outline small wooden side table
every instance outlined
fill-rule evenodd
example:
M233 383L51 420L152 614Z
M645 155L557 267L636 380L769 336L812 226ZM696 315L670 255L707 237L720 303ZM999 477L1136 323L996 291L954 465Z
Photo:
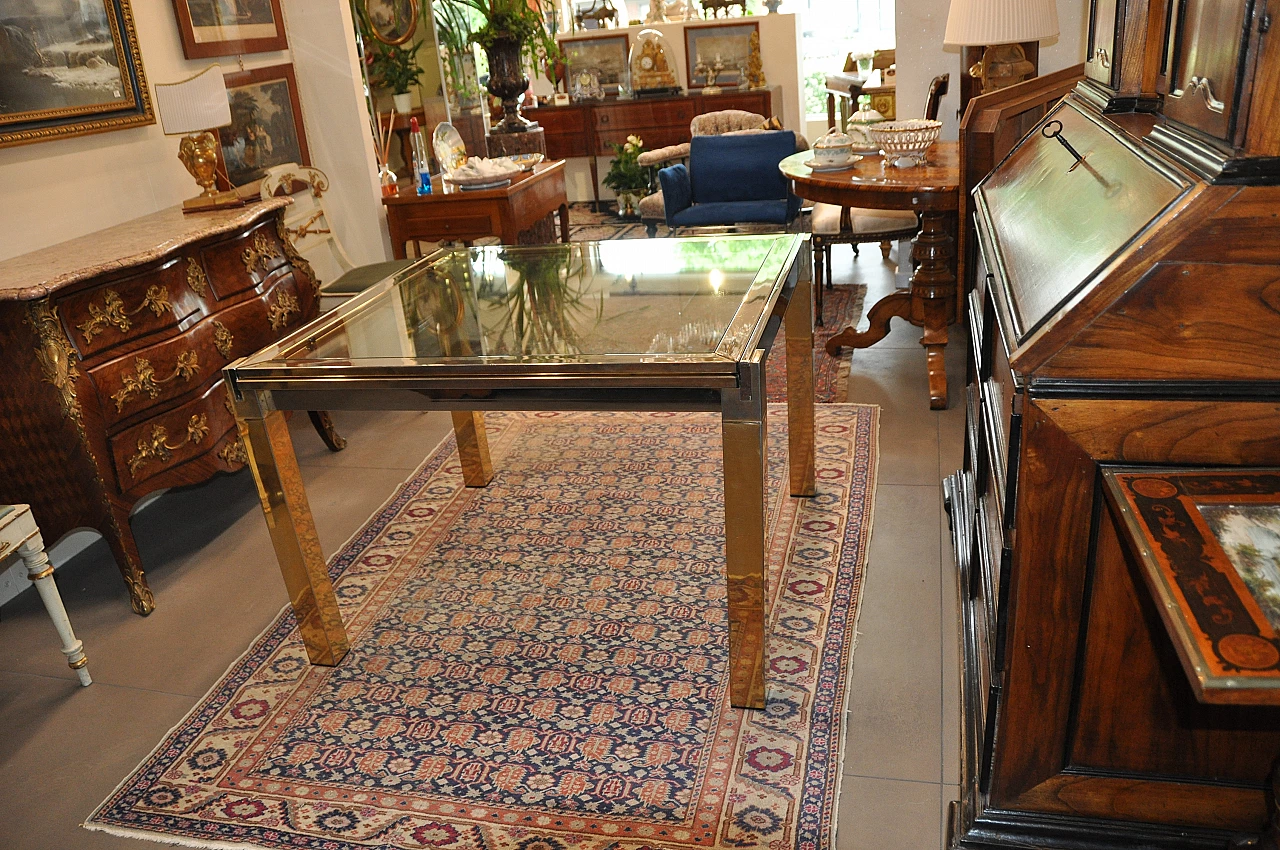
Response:
M62 642L62 652L67 658L68 664L76 673L82 687L92 683L87 667L87 662L82 643L75 636L52 574L54 570L45 552L42 537L27 504L0 505L0 564L4 564L15 554L23 560L28 572L28 577L34 584Z
M860 333L850 326L829 339L824 346L829 354L838 354L841 347L868 348L888 335L890 320L898 316L923 329L931 409L946 409L948 400L943 352L948 340L948 326L956 320L957 279L955 242L949 231L948 219L955 215L959 202L959 156L956 142L937 142L930 148L926 165L903 168L888 166L879 155L866 156L848 169L816 173L802 163L813 156L809 150L786 157L778 167L794 182L796 194L808 200L846 207L913 210L921 214L921 232L913 239L912 260L917 263L909 292L896 292L881 299L868 311L869 329Z
M516 244L520 233L554 212L559 214L561 242L569 242L569 223L564 160L540 163L532 171L519 173L508 186L491 190L465 191L443 182L439 176L432 178L433 193L419 196L412 187L407 187L394 196L381 199L386 208L393 253L396 259L407 258L407 242L452 240L468 245L483 237L498 236L504 244Z

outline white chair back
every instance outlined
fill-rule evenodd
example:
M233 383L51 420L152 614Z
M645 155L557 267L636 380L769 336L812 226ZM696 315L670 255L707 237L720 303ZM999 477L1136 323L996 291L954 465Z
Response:
M264 200L282 191L291 195L293 202L284 212L285 226L297 249L312 264L321 282L335 280L355 265L345 251L332 229L323 198L330 186L326 173L317 168L290 163L286 163L269 168L262 182L260 192ZM306 188L300 191L293 191L296 184L304 184Z

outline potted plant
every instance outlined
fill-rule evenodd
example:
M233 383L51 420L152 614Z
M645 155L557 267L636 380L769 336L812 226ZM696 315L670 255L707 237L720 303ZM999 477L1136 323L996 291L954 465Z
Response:
M635 205L641 196L648 188L648 176L646 170L638 162L639 155L645 151L642 139L634 135L629 135L624 143L614 143L615 156L603 183L617 195L619 215L624 218L632 218L637 215Z
M559 48L545 24L544 5L548 0L459 0L482 15L483 23L472 35L472 40L486 50L489 66L488 92L503 101L504 119L493 128L493 132L523 132L537 126L519 114L519 100L530 84L525 72L526 63L534 67L541 67L548 61L554 62L560 55Z
M373 40L369 45L369 65L371 75L378 85L392 91L396 110L405 115L411 110L410 90L421 78L423 71L417 64L416 55L420 42L407 49L396 45L389 45Z

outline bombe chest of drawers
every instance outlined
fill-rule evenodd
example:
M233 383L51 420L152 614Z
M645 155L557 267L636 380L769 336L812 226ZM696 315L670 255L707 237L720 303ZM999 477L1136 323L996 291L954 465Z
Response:
M315 274L292 246L281 215L289 199L280 198L233 210L186 216L176 207L0 263L0 353L6 368L0 387L0 502L28 502L50 542L79 527L95 528L105 536L124 578L134 612L146 615L155 607L128 521L132 507L144 496L159 489L202 482L217 473L240 470L247 461L222 384L221 367L270 343L317 315Z

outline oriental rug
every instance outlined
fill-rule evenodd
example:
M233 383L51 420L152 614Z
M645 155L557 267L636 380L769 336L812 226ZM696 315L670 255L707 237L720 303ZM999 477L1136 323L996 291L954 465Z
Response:
M464 489L452 437L446 440L329 563L353 648L335 668L310 667L288 608L86 822L89 829L195 847L454 850L681 850L705 848L828 850L834 846L845 705L874 494L878 408L859 404L817 407L817 497L798 500L785 495L785 405L770 410L768 707L744 713L728 705L720 425L715 415L661 413L505 413L486 416L496 476L486 489Z

